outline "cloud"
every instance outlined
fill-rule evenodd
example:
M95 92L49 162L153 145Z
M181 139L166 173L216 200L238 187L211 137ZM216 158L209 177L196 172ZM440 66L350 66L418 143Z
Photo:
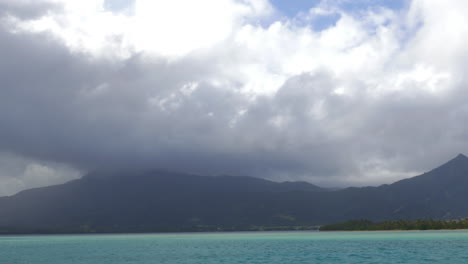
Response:
M58 11L59 6L55 3L51 2L38 1L30 0L3 0L0 3L0 16L13 16L17 17L21 19L36 19L44 15L49 11Z
M84 50L98 56L118 56L127 58L136 52L143 52L157 56L176 58L203 48L208 48L227 39L235 29L247 21L256 22L273 11L271 5L265 0L246 1L226 0L201 0L196 2L183 0L165 1L151 1L137 0L120 10L110 8L112 1L96 0L75 1L53 0L38 0L46 4L54 3L62 8L56 12L49 12L43 16L33 19L16 20L16 26L24 30L34 32L50 32L57 36L72 50Z
M457 1L413 1L405 10L392 10L384 7L348 11L330 1L319 6L324 14L339 18L333 25L317 31L307 15L290 19L276 17L276 12L269 2L261 0L227 1L178 1L168 4L163 1L139 1L118 10L110 9L108 1L41 1L4 2L0 31L0 152L0 164L7 164L12 156L24 161L20 172L12 172L0 165L0 179L21 179L21 184L4 188L3 193L48 183L57 183L59 179L71 179L89 170L114 168L131 169L165 168L204 174L250 175L278 180L306 180L327 186L362 185L386 183L422 172L468 149L468 128L464 123L468 116L465 73L467 52L463 16L468 6ZM23 177L27 164L39 164L31 170ZM32 174L38 174L38 181L33 180Z
M65 165L52 162L34 160L7 153L0 153L0 195L12 195L24 189L42 187L54 184L60 184L74 179L78 179L84 173Z

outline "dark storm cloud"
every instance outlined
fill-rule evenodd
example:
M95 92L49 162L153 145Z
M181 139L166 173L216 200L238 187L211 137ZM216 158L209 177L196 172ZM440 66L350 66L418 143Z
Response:
M320 139L327 134L316 124L310 123L304 115L322 81L329 86L326 76L310 77L309 89L295 88L294 79L273 98L261 98L253 105L248 104L246 98L238 92L215 88L206 83L200 83L198 88L189 95L182 94L179 89L184 83L203 78L205 74L199 62L183 61L176 63L146 63L136 57L122 63L89 60L80 54L73 54L45 36L13 35L2 31L1 56L11 63L2 66L1 119L4 128L0 133L2 149L28 156L69 163L84 169L121 166L148 167L165 167L209 173L270 174L277 171L308 170L315 157L330 158ZM287 127L272 125L271 120L283 117L287 119ZM332 170L330 165L324 166L323 160L314 170ZM242 109L249 108L234 124L230 125Z
M273 94L252 97L241 91L241 82L227 78L221 85L209 80L216 78L225 56L235 57L235 52L221 52L205 56L194 54L172 61L136 53L126 59L112 59L92 56L85 52L72 51L50 34L11 33L5 25L0 30L0 151L32 159L66 164L83 171L98 169L140 169L165 168L194 173L248 175L277 179L304 179L320 184L331 185L384 183L380 175L387 172L395 174L426 170L458 153L468 150L468 112L465 79L460 79L449 89L441 93L434 93L421 89L416 81L404 83L403 88L378 94L361 78L343 77L324 69L292 76ZM339 94L335 90L345 84L352 89L350 93Z
M7 33L2 30L0 48L3 61L0 72L2 81L0 120L3 128L0 132L0 145L2 149L23 155L69 163L85 169L120 166L180 166L182 170L185 164L192 164L198 167L195 157L209 155L209 148L215 148L209 134L219 132L218 122L224 122L232 113L236 101L244 100L234 93L214 89L204 84L187 98L177 91L181 84L203 74L198 65L190 62L170 65L164 62L148 64L135 57L124 62L115 64L107 61L97 62L81 54L71 54L66 48L44 36L33 36ZM153 98L162 101L161 105L152 105L148 99ZM215 111L216 117L209 117ZM171 93L176 93L174 98Z

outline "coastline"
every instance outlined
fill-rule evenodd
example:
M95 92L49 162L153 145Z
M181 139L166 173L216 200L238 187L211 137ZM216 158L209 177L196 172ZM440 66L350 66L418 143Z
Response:
M210 234L249 233L253 234L258 233L287 233L291 232L304 233L354 233L363 232L361 233L401 232L401 233L408 232L434 232L438 231L445 232L449 231L458 232L468 232L468 229L437 229L415 230L328 230L324 231L316 230L296 230L293 229L289 230L246 230L224 231L200 231L162 232L105 232L83 233L74 232L54 233L50 232L22 233L0 233L0 237L17 236L58 236L77 235L82 236L91 235L149 235L154 234L154 235L177 234Z

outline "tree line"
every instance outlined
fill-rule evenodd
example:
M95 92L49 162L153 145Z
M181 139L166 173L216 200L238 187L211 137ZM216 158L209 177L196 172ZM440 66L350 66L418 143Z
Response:
M441 230L445 229L449 230L460 229L468 229L468 218L463 219L446 221L440 220L420 220L410 221L406 220L388 221L380 222L376 223L365 219L361 220L354 220L338 223L326 225L321 226L319 230L322 231L368 231L391 230Z

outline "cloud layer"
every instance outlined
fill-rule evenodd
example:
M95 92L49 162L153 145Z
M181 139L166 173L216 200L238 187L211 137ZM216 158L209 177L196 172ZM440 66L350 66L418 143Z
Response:
M326 186L369 185L385 183L422 172L468 149L468 108L466 91L467 41L466 13L468 5L460 1L413 0L407 8L398 10L376 7L354 10L343 9L336 1L324 1L315 7L292 18L284 17L266 0L233 0L173 1L148 1L136 0L118 8L109 1L2 0L0 7L0 135L0 194L10 194L24 188L62 182L90 170L115 168L128 169L166 168L195 173L249 175L279 180L306 180ZM315 21L333 16L333 23L318 27ZM16 164L19 169L11 170L6 164ZM39 169L31 170L32 165L43 166Z

